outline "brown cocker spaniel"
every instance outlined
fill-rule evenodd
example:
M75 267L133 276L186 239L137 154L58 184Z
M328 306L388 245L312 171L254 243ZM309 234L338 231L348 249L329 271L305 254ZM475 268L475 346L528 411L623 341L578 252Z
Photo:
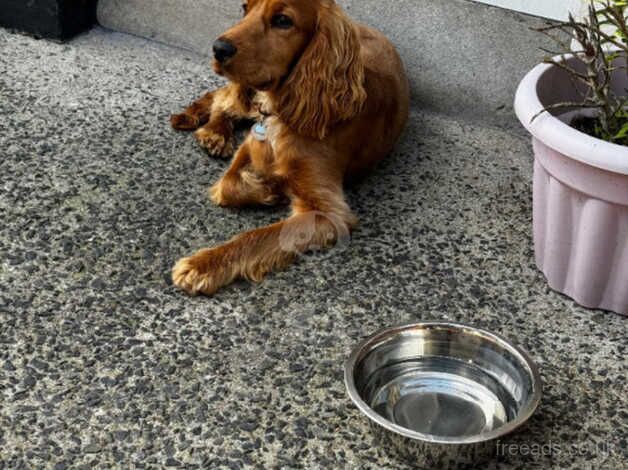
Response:
M206 94L180 114L171 117L174 129L194 130L197 141L212 154L223 157L231 155L234 149L234 123L248 118L258 121L237 151L229 168L210 190L211 201L223 207L270 205L289 199L293 213L286 220L238 235L221 246L202 250L190 257L179 260L172 272L174 285L192 294L211 294L238 278L260 281L270 271L286 267L302 252L332 246L356 224L357 220L343 197L343 181L371 167L389 153L407 121L409 101L408 84L403 65L393 45L380 32L352 21L333 0L248 0L242 21L226 32L214 43L214 70L232 82L222 89Z

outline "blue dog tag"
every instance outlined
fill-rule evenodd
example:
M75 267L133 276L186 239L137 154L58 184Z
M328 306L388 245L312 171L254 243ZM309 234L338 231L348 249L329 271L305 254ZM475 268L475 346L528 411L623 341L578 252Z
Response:
M253 126L252 131L253 137L257 140L262 142L266 141L267 135L267 130L265 124L262 122L258 122Z

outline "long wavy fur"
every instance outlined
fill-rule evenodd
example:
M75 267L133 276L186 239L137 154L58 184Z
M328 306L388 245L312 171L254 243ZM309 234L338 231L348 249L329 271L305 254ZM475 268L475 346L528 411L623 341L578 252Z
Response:
M362 109L367 98L364 86L364 67L360 58L360 46L357 34L350 20L332 0L322 5L319 15L317 31L296 66L278 94L277 110L282 121L299 134L318 139L323 139L334 125L356 116Z

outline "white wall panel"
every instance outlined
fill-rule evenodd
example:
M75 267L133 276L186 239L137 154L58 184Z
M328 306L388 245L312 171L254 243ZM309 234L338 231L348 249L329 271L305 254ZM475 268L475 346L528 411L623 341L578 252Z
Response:
M586 0L474 0L474 1L510 9L542 17L560 20L566 20L569 11L578 14L582 11Z

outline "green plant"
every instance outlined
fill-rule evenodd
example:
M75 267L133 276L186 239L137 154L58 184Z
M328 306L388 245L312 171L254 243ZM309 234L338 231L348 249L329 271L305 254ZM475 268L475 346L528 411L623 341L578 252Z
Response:
M537 30L551 38L562 48L560 52L543 50L557 57L547 57L544 61L567 71L574 84L579 83L585 86L576 87L581 95L582 101L556 103L548 106L540 113L559 108L591 108L596 109L595 117L588 120L581 118L572 123L576 127L606 141L628 145L628 90L623 90L622 94L612 93L611 80L614 73L628 73L628 0L590 0L586 14L582 20L577 20L570 14L568 22L546 26ZM573 67L561 59L564 54L573 54L583 66ZM576 50L572 49L571 41L576 45Z

